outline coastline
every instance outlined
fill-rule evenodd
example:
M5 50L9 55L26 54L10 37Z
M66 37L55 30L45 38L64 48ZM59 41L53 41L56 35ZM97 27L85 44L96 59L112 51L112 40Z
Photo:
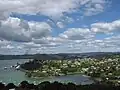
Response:
M51 78L60 77L64 76L68 76L77 75L81 75L81 76L89 78L91 80L95 81L95 79L93 79L93 77L80 73L69 73L71 74L57 76L51 76L39 77L31 77L33 76L29 77L27 75L27 77L32 79L36 79L40 80L38 79ZM31 71L27 70L26 70L22 68L20 68L20 72L21 71L26 73ZM25 76L26 76L26 75L25 74Z
M49 79L58 77L67 76L65 77L70 76L75 75L73 76L78 75L82 75L80 76L86 77L90 80L91 80L95 83L100 83L101 81L101 79L99 78L89 76L82 73L70 73L72 74L64 75L57 76L53 76L39 77L32 77L34 76L29 77L25 75L27 78L39 80L47 78ZM28 73L26 72L31 72L29 70L25 70L21 68L20 70L23 72Z
M97 79L96 77L91 77L91 76L86 75L85 73L81 73L81 72L77 71L76 72L70 72L68 73L66 75L62 73L59 73L59 75L58 76L57 75L48 75L48 76L37 76L37 75L34 75L34 73L36 73L36 72L33 72L34 70L27 70L21 67L21 65L20 65L20 69L19 70L23 72L25 72L25 75L27 78L30 78L30 79L36 79L37 80L48 78L50 79L50 78L62 77L62 76L66 76L67 77L67 76L72 76L73 75L74 76L74 75L78 75L89 78L89 80L92 80L94 83L98 83L101 82L101 78L98 77ZM30 77L28 76L30 74ZM26 73L29 73L29 74ZM39 71L38 71L39 72ZM32 72L32 73L31 72Z
M29 77L26 75L25 75L27 78L40 80L41 79L50 78L48 79L53 78L65 76L69 76L76 75L80 75L84 77L86 77L93 81L95 83L101 82L99 81L100 79L98 81L98 78L93 77L86 75L82 73L76 72L78 73L70 73L66 75L55 76L51 76L39 77L32 77L34 76ZM20 69L19 70L26 73L29 72L30 72L30 70L26 70L20 67Z

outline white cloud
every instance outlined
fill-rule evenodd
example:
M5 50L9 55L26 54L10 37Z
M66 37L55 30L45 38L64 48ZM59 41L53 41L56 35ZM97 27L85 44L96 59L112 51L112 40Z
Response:
M0 40L0 48L4 46L9 44L10 42L4 40Z
M74 21L75 20L71 17L65 16L61 19L62 22L69 23L73 23Z
M27 42L31 41L31 39L27 33L27 31L25 35L25 29L19 26L20 22L20 19L16 18L10 18L12 17L8 18L7 20L1 22L0 33L0 37L4 39L9 40L21 42Z
M58 23L56 25L60 28L64 28L65 27L63 23L61 22L57 22Z
M120 37L120 35L116 35L118 36L113 36L106 38L105 38L104 42L110 45L112 45L116 47L119 47L120 45L120 41L119 43Z
M5 13L4 11L0 11L0 20L4 20L8 18L9 17L9 13Z
M31 42L33 38L39 38L37 39L49 36L51 31L51 27L49 26L50 25L44 22L33 22L21 21L20 19L16 18L9 17L7 20L3 20L1 21L0 32L0 38L3 39L11 41L22 42Z
M41 48L41 45L40 44L36 44L32 42L28 42L30 43L25 43L23 44L23 48L27 49L40 48Z
M106 3L106 0L33 0L35 1L31 0L1 0L0 3L0 11L1 19L4 19L6 15L3 14L11 14L13 12L23 14L27 14L31 15L40 14L51 17L52 18L59 18L65 14L63 13L70 13L78 11L78 8L80 8L85 5L87 7L83 7L85 8L83 12L87 12L91 13L91 12L96 14L97 11L97 13L102 12L105 7ZM88 11L88 8L92 8L90 9ZM92 7L93 6L95 7Z
M38 39L44 37L48 37L50 35L51 31L51 29L52 29L50 25L45 22L39 22L41 23L35 22L29 22L29 26L30 30L29 32L30 32L32 37Z
M20 20L19 26L25 29L25 30L29 30L29 26L28 22L24 20Z
M60 45L61 45L67 41L63 39L62 39L59 37L43 37L45 38L37 39L33 39L33 42L36 44L40 44L42 48L43 47L56 47Z
M120 20L115 20L117 21L114 21L110 23L103 23L105 22L99 23L95 23L91 25L91 30L96 33L108 33L116 31L119 31L120 27Z
M46 53L50 52L55 53L64 52L83 52L102 51L116 51L120 50L119 45L120 47L120 41L119 43L120 37L119 35L112 34L114 36L99 40L98 41L95 37L95 34L100 33L107 33L105 34L117 32L117 34L119 34L120 26L120 20L116 20L112 22L103 22L91 24L91 27L89 28L70 28L65 31L57 36L53 37L51 33L52 32L52 28L51 27L48 23L44 22L37 22L27 21L21 20L18 18L9 17L9 18L5 20L1 20L0 31L0 53L10 53L15 52L12 54L20 53L24 54L25 51L29 49L30 49L30 53L42 52Z
M46 38L42 38L40 39L33 39L33 42L36 44L49 44L49 42Z
M79 40L88 39L94 37L91 33L89 29L85 28L71 28L67 30L63 33L59 35L61 36L60 37L65 39L74 40Z
M84 15L89 16L98 14L102 12L103 12L106 7L105 7L109 2L105 0L91 0L88 2L89 3L84 6L87 8L84 8L85 12L84 10Z

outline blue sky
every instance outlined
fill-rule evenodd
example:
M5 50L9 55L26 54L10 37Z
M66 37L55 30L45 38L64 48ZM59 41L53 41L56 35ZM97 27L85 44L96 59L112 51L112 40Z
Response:
M67 1L61 0L62 1L57 0L51 1L53 0L34 0L36 1L28 0L25 1L21 0L15 0L13 1L8 0L4 1L0 1L0 54L24 54L28 49L30 54L31 53L48 53L81 52L90 52L105 51L103 52L110 51L118 51L120 50L119 45L120 31L119 33L120 27L120 1L118 0L65 0ZM12 53L8 53L9 50Z
M50 17L43 15L37 14L39 15L35 15L19 14L14 14L10 16L15 17L29 21L43 22L48 20L48 19L52 21L55 24L52 27L54 28L53 33L52 32L53 36L55 36L62 32L68 28L77 28L82 27L80 28L91 27L89 26L93 23L100 22L110 22L114 21L118 19L120 19L120 1L116 0L107 0L109 1L109 5L108 5L106 9L105 7L105 11L100 13L96 15L87 16L83 16L81 12L80 14L81 10L81 8L79 8L79 10L73 13L67 14L64 15L67 16L73 19L75 21L70 23L65 23L66 27L65 25L65 28L60 28L56 26L56 19L55 21L50 18ZM104 38L105 36L106 35L101 34L103 35L99 34L97 35L99 36L96 35L97 38ZM65 18L60 18L63 19ZM106 37L107 36L108 36L107 34ZM83 8L84 10L84 7ZM77 20L78 19L80 20Z

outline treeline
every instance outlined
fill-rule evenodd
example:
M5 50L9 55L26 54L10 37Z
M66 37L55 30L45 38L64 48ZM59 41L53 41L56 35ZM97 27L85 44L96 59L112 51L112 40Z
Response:
M20 65L21 69L26 70L34 70L40 68L42 65L42 60L32 60L34 61L30 61Z
M118 86L107 84L98 84L84 85L77 85L73 83L70 83L66 84L55 81L56 82L51 83L47 81L41 83L37 85L31 84L26 81L21 82L18 86L17 86L12 83L10 83L6 85L2 83L0 83L0 90L120 90L120 86Z
M19 59L31 59L35 56L33 55L0 55L0 60L6 60Z
M63 59L65 57L67 57L67 55L63 56L65 55L53 54L32 54L30 55L0 55L0 60L6 60L19 59L32 59L45 60L50 60Z
M0 60L5 60L20 59L30 59L45 60L54 60L65 59L69 59L70 61L70 59L85 58L85 57L88 58L88 57L93 58L100 59L104 57L109 58L110 57L111 58L116 55L120 55L120 52L92 52L90 53L66 53L52 54L32 54L26 55L28 54L24 55L0 55Z

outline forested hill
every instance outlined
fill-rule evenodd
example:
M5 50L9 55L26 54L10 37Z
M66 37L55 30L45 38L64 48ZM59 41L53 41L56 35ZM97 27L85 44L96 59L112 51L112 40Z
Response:
M59 59L63 59L63 54L62 56L55 54L35 54L33 55L0 55L0 60L5 60L18 59L33 59L46 60L50 60Z
M52 54L33 54L29 55L31 54L27 55L0 55L0 60L4 60L19 59L31 59L46 60L50 60L65 59L70 59L81 58L88 57L95 58L110 57L113 55L120 55L120 52L91 52L89 53L66 53Z
M5 60L18 59L32 59L34 55L0 55L0 60Z

